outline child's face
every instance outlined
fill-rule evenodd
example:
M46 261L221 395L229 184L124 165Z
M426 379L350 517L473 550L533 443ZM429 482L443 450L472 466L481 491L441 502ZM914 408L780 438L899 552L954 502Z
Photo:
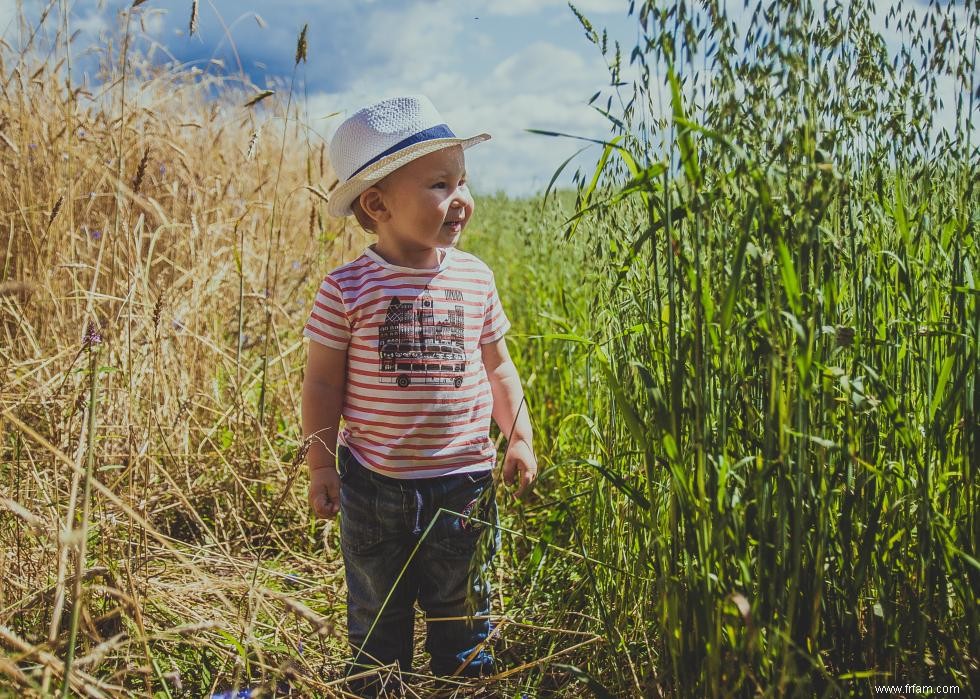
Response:
M463 149L455 145L421 157L400 168L375 185L381 192L385 213L377 225L377 233L398 246L415 251L455 245L473 213L474 203L467 187Z

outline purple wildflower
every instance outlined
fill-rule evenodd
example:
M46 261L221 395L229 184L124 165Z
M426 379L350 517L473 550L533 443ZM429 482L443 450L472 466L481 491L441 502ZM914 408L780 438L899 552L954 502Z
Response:
M89 232L91 238L96 241L101 239L102 235L102 231L98 229L94 229Z
M83 339L83 347L89 348L101 344L103 340L101 329L95 321L89 321Z
M222 692L211 695L211 699L251 699L255 694L255 690L251 688L248 688L237 691L238 692L232 691Z

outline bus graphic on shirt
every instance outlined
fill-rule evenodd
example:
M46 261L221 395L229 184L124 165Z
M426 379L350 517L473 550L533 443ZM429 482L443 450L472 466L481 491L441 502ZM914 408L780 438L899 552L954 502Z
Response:
M394 384L403 388L411 385L428 384L461 386L465 372L464 333L464 307L457 304L441 318L436 320L432 297L426 290L416 300L403 300L393 296L387 309L384 323L379 329L379 383ZM461 293L457 291L446 291L447 299L462 301Z

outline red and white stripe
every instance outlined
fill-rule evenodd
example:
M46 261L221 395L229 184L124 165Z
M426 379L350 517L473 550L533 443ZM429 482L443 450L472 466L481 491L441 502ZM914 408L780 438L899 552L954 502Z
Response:
M363 465L382 474L398 478L423 478L480 471L493 467L495 452L489 433L493 399L481 355L481 344L499 340L511 326L501 307L491 270L475 256L450 247L439 268L418 270L390 265L369 248L357 259L332 271L321 283L303 335L328 347L347 350L347 377L343 408L344 427L339 438ZM433 317L441 318L461 307L465 372L430 371L432 377L446 377L447 383L423 383L423 379L399 388L390 372L382 372L379 338L392 298L397 297L401 303L415 303L418 309L425 292L432 301ZM451 379L461 377L462 385L456 388ZM453 365L457 360L427 360Z

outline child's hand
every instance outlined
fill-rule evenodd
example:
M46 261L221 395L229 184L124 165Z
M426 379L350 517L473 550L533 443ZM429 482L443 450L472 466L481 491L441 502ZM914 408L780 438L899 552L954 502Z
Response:
M339 475L336 469L330 465L311 470L311 480L308 498L309 504L318 518L325 519L333 519L340 511L340 490L341 484Z
M530 491L536 478L537 472L537 463L532 449L529 443L523 440L518 440L509 444L506 453L502 471L504 483L512 486L520 473L520 485L514 496L523 499Z

